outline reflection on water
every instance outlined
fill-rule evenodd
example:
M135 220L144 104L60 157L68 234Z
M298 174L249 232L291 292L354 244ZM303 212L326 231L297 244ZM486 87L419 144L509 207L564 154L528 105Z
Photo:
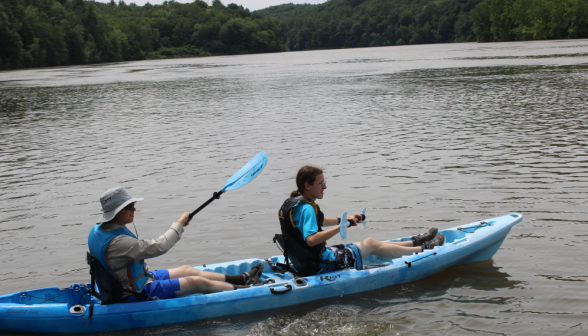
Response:
M443 228L514 212L524 213L526 219L515 227L491 262L454 268L426 279L367 293L270 312L136 331L135 334L387 334L580 334L586 330L586 227L588 92L588 40L513 43L429 45L118 63L91 66L0 72L0 293L55 285L65 287L72 283L90 280L84 260L88 230L99 215L98 196L112 186L125 185L135 197L146 198L137 205L136 222L140 237L155 238L183 211L192 211L209 198L227 179L261 149L269 154L269 163L262 175L245 187L225 194L201 213L171 252L147 262L153 268L206 264L250 257L267 257L279 253L270 240L279 227L275 212L293 188L296 169L305 163L323 166L329 184L320 206L328 217L369 207L369 228L349 230L350 242L368 237L393 238L423 232L433 225ZM341 243L336 236L329 243Z

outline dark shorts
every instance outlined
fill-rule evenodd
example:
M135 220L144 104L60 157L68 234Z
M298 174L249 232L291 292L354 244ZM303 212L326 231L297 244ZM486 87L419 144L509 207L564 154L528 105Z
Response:
M134 295L130 296L126 301L127 302L150 301L155 299L155 297L159 299L164 299L175 298L178 296L174 293L180 290L180 286L179 279L169 279L169 270L163 269L165 270L156 270L150 273L154 275L155 280L145 285L141 292L150 296L150 298L146 298Z
M364 269L363 268L361 249L355 244L351 243L349 244L345 244L335 245L328 248L334 252L335 260L338 264L322 264L317 274L321 274L331 272L342 269L347 268L354 268L358 270Z

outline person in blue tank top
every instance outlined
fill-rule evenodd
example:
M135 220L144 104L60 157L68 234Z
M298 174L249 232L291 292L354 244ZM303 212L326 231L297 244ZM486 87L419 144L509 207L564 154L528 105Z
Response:
M263 268L263 264L256 265L251 271L236 275L228 275L212 272L202 271L186 265L175 268L150 271L144 260L162 255L172 248L181 238L185 228L190 224L189 212L183 213L170 227L165 233L155 239L140 239L128 230L126 225L133 222L137 203L144 198L132 198L123 186L107 190L100 198L103 212L97 223L90 232L88 239L89 253L96 258L115 280L119 282L125 291L122 297L122 302L130 302L156 299L166 299L198 293L210 293L236 289L259 281Z
M298 200L291 209L290 220L294 226L302 235L304 241L315 254L319 254L319 258L330 263L320 263L316 274L331 272L346 267L354 267L359 270L363 267L362 260L370 255L374 255L385 258L395 258L443 245L446 237L435 228L431 228L427 233L411 237L411 241L397 242L380 241L373 238L367 238L359 242L349 244L326 247L327 240L339 234L340 230L339 226L340 220L348 220L353 222L352 227L362 222L362 215L357 213L344 219L325 217L314 201L324 198L324 192L327 186L322 169L311 166L303 166L298 172L296 179L297 189L291 193L290 199ZM282 221L286 216L281 212L280 217ZM323 231L323 226L333 226Z

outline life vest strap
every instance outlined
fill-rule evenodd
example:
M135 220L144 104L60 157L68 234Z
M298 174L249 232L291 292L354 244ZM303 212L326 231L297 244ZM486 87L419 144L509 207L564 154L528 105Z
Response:
M125 280L119 281L121 284L122 285L126 285L128 284L136 281L143 277L143 275L147 274L147 273L144 269L142 273L141 273L136 277L132 279Z
M109 272L110 273L112 274L121 270L125 269L135 263L135 261L133 260L131 260L124 265L120 267L114 269L110 269ZM141 261L142 263L144 262L142 261Z

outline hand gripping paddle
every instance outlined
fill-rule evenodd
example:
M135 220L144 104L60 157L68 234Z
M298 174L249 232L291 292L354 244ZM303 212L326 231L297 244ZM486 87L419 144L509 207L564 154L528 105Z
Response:
M221 194L227 191L237 189L247 184L257 177L265 167L267 163L268 157L265 152L260 152L236 173L227 180L223 188L219 192L214 192L212 197L197 209L190 214L189 219L190 219L214 200L220 198Z
M346 240L347 238L347 228L353 224L355 223L349 220L345 221L344 219L348 218L347 217L347 212L344 212L341 217L340 226L340 234L342 238L342 239ZM365 216L366 211L366 207L365 206L361 213L362 217L362 222L365 228L366 226L367 228L366 219L366 214Z

